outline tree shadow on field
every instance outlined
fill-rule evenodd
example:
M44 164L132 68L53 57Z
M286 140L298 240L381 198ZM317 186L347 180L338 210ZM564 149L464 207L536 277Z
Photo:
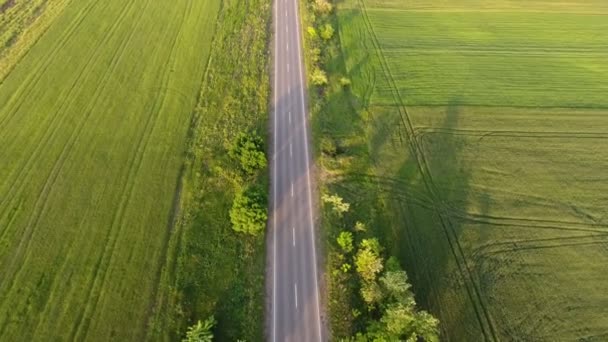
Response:
M402 131L399 140L406 136L405 143L398 149L395 142L390 148L397 154L401 152L408 155L393 175L387 170L384 189L390 198L388 216L393 218L391 224L385 227L385 240L392 254L397 255L410 275L416 297L421 306L429 310L440 319L443 338L457 341L495 338L492 325L479 288L477 278L467 263L465 250L460 241L464 232L463 216L474 201L483 210L489 210L488 196L477 196L471 188L471 172L463 150L470 147L465 136L455 134L460 120L459 99L453 99L440 114L442 118L423 129L407 128L405 123L394 128ZM374 146L376 154L387 148L386 144ZM390 135L379 130L377 135Z

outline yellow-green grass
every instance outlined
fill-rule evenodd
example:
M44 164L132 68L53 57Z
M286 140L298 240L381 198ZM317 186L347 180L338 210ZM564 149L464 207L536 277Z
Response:
M366 220L384 230L384 244L407 265L419 301L440 318L443 338L456 341L489 340L603 340L608 336L607 301L604 286L608 281L608 213L606 206L608 155L608 53L608 8L605 2L530 1L503 1L488 3L474 0L397 2L348 0L338 4L340 42L347 75L352 79L352 93L361 120L351 123L352 117L335 110L322 118L324 133L344 142L348 162L337 167L344 175L328 182L358 208L368 201L378 210ZM369 172L361 173L364 164L369 165ZM363 152L359 143L368 145Z
M7 0L0 2L0 81L5 77L19 60L46 30L56 17L60 14L71 0L36 0L32 1L24 0Z
M146 337L148 320L153 310L161 266L165 263L167 242L171 231L171 212L190 119L204 73L219 0L158 2L147 0L121 1L72 1L0 85L0 270L0 340L84 339L89 340L142 340Z

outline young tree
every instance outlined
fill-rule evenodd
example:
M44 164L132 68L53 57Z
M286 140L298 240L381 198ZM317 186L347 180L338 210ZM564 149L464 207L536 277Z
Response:
M324 16L330 14L333 9L333 5L327 0L314 0L313 6L313 10L316 14Z
M337 242L340 247L344 253L350 253L353 249L353 236L351 232L346 231L342 231L339 235L337 239Z
M242 232L256 236L263 232L266 225L267 216L266 199L265 195L259 188L251 187L245 191L241 192L236 195L229 213L233 229L238 232Z
M383 294L381 289L375 280L370 282L363 282L361 289L361 295L365 303L371 308L373 308L375 304L380 302L382 300Z
M189 327L186 333L186 337L181 342L211 342L213 339L213 334L211 330L216 323L214 316L212 316L203 322L199 321L193 325Z
M408 280L406 272L401 270L402 271L388 271L380 278L380 282L385 290L386 294L395 300L400 301L405 301L409 298L413 298L413 295L410 291L411 286L408 282Z
M383 261L379 254L379 250L380 250L378 241L375 239L365 239L361 242L360 247L355 257L355 266L358 273L363 281L370 283L375 281L378 275L383 270Z
M322 201L331 205L333 210L334 211L341 217L346 211L347 213L351 205L348 203L344 202L343 198L337 195L330 195L324 194L322 197Z

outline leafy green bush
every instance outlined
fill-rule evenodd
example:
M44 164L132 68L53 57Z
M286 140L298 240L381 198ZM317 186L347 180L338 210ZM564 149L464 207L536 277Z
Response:
M181 342L211 342L213 339L213 334L211 330L216 323L214 316L212 316L203 322L199 321L193 325L188 328L186 336Z
M327 84L328 83L328 79L326 73L322 70L318 68L315 68L312 73L311 76L311 83L317 86L322 86Z
M323 203L327 203L331 205L333 211L336 212L339 217L342 217L343 214L349 211L350 207L349 203L344 202L343 198L337 195L332 195L324 194L323 193L322 198Z
M307 31L311 39L316 39L318 36L318 34L315 28L311 26L309 26L308 28L307 26Z
M337 242L340 247L344 253L350 253L353 249L353 236L351 232L346 231L342 231L339 235L337 239Z
M263 232L266 224L267 214L266 198L265 193L259 188L255 187L251 187L243 192L237 193L234 199L232 207L229 213L233 230L249 234L256 236Z
M334 32L334 28L329 24L325 24L321 29L320 35L325 41L330 40L333 36Z
M249 175L253 175L256 171L264 168L267 166L267 162L264 150L264 144L262 138L254 132L249 134L241 132L237 136L229 150L229 156L238 162L239 162L242 171Z
M313 5L313 10L315 14L324 16L329 14L333 11L333 6L329 1L325 0L314 0Z

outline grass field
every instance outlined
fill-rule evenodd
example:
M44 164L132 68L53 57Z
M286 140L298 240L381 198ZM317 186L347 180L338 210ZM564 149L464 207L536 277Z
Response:
M352 90L346 95L331 95L325 112L316 120L320 135L335 140L343 153L340 163L326 163L326 184L358 208L375 208L364 220L383 232L385 245L406 264L419 302L440 318L443 338L456 341L489 340L605 340L608 335L608 298L603 287L608 281L608 212L605 205L608 191L608 63L608 3L601 1L408 1L346 0L338 3L339 34L342 52L327 64L331 73L343 73L352 80Z
M35 42L19 62L11 61L11 71L0 84L0 240L0 340L121 340L140 341L146 338L148 322L153 310L162 267L165 263L175 194L192 112L197 100L207 62L220 2L216 0L157 2L147 0L119 1L85 1L71 2L56 16L44 34L36 36ZM15 0L22 10L26 17L30 12L26 2ZM5 25L8 14L3 13L0 25Z
M68 0L36 0L32 1L22 0L0 0L0 81L2 81L15 65L47 29L50 25L65 8L70 1Z
M229 157L227 148L232 146L238 133L256 131L262 137L266 137L270 84L268 72L269 55L268 50L269 24L271 13L269 0L235 1L222 2L205 79L193 117L181 186L179 213L169 245L169 252L177 257L168 259L162 277L153 327L154 339L179 340L188 325L212 315L218 320L213 334L216 341L262 341L264 337L264 290L265 258L264 235L254 236L236 232L232 229L229 213L235 194L251 185L256 185L268 190L267 169L260 170L254 177L243 175L239 164Z

